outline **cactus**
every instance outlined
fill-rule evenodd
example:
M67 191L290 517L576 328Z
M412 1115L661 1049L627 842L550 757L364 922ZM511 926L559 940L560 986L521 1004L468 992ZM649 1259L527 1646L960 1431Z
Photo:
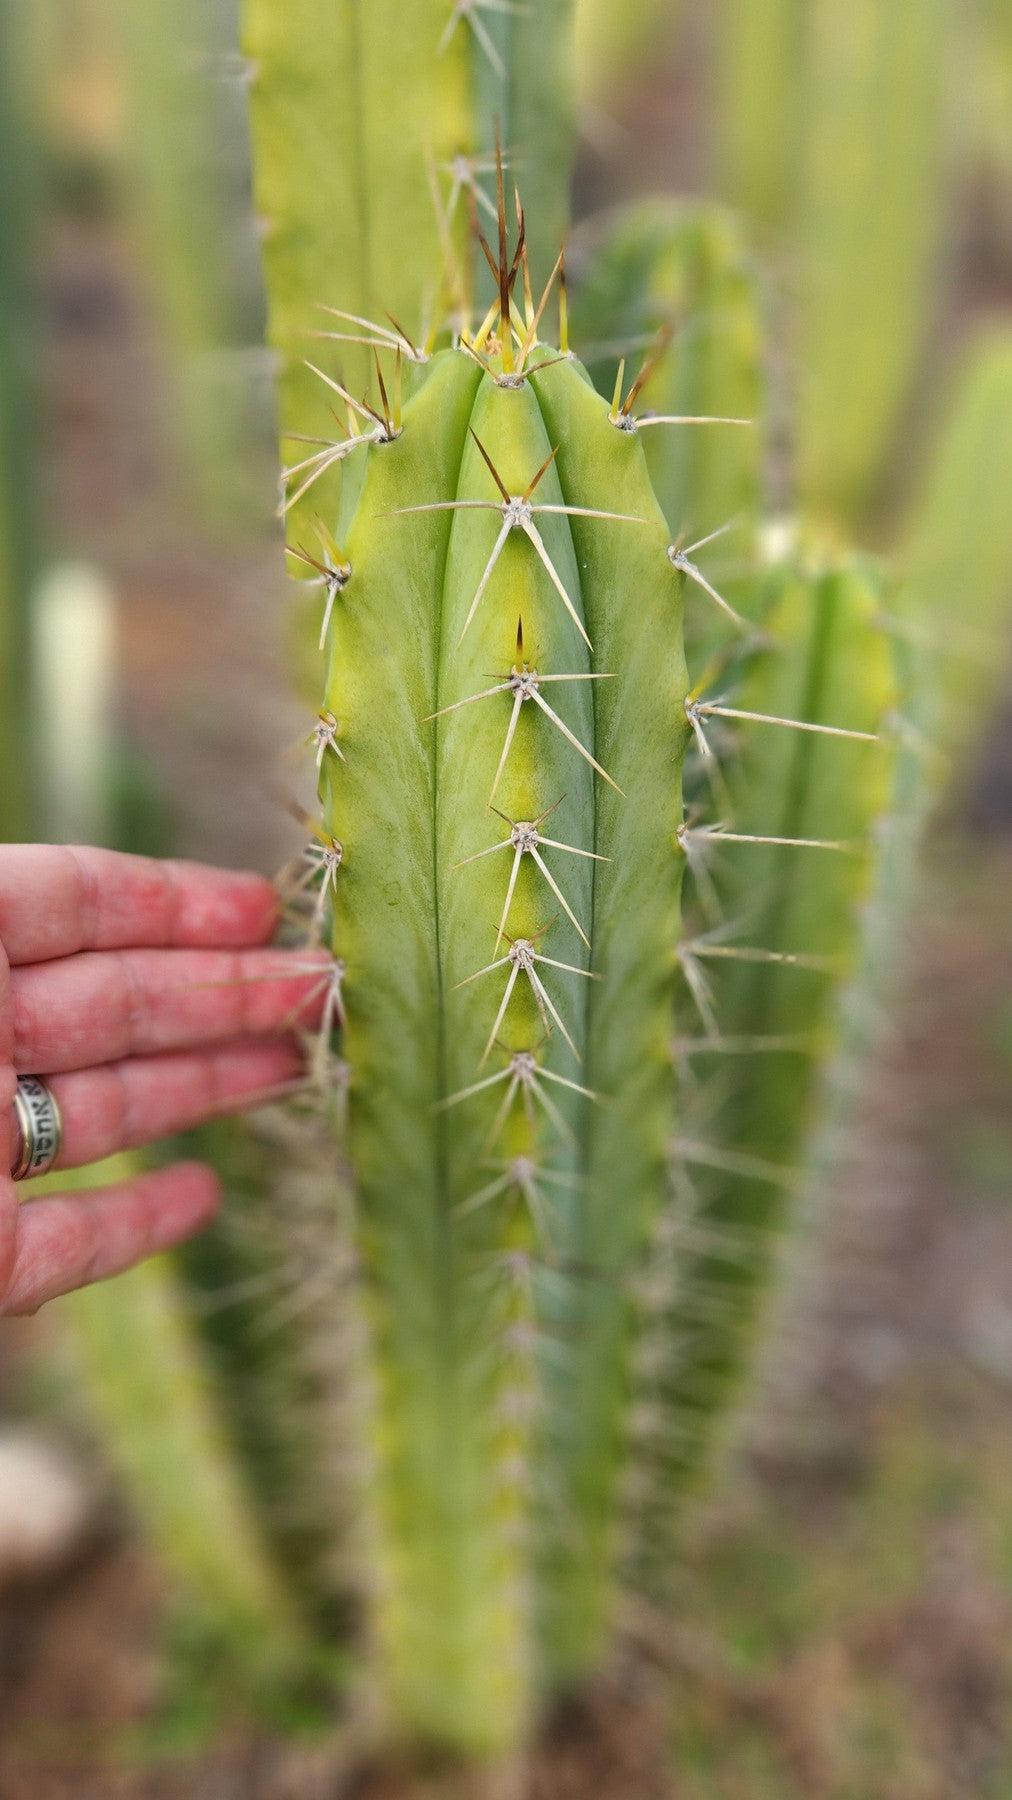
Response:
M802 1184L827 1075L847 1034L847 1001L861 964L864 915L877 880L879 829L893 807L895 679L891 642L880 624L886 584L873 568L854 560L809 559L772 568L754 598L764 632L728 712L746 714L752 732L739 758L731 758L721 802L730 815L691 818L682 832L696 880L679 953L692 1008L683 1014L678 1043L683 1095L675 1173L676 1204L667 1225L673 1287L656 1277L648 1314L652 1354L639 1405L650 1409L651 1432L639 1448L632 1548L634 1576L654 1596L671 1574L682 1484L700 1468L700 1453L742 1375L757 1310L775 1263L786 1204ZM728 718L719 708L704 723L709 760L720 745L710 731ZM813 723L815 733L783 725Z
M862 517L876 498L875 487L932 320L933 283L943 191L943 141L937 123L944 104L944 50L950 20L945 0L868 1L846 8L822 0L810 10L803 174L798 220L799 245L804 264L797 343L801 380L798 409L799 488L806 506L849 520Z
M995 325L965 347L954 378L950 378L941 429L905 522L904 589L897 603L897 625L920 668L914 680L915 721L923 738L943 749L960 768L973 746L976 728L997 702L1002 663L995 650L1006 633L1012 587L1012 527L1003 504L1004 474L1012 443L1012 333ZM964 622L953 615L952 598L956 593L973 597Z
M293 1602L263 1546L261 1526L248 1508L225 1424L218 1414L208 1370L186 1311L170 1258L149 1262L118 1284L114 1306L107 1305L101 1289L84 1289L68 1297L62 1327L74 1367L90 1399L92 1422L115 1447L115 1460L130 1488L142 1497L142 1516L151 1541L184 1575L190 1602L189 1636L194 1638L199 1625L226 1661L239 1662L253 1693L266 1705L306 1657L304 1635ZM77 1189L137 1172L137 1157L123 1156L74 1175ZM66 1191L69 1181L62 1175L39 1184Z
M603 1347L622 1327L621 1271L663 1198L671 1103L669 1036L680 867L678 770L688 731L680 634L680 585L635 431L618 426L575 362L538 342L534 316L520 318L521 352L512 352L508 260L502 262L504 322L497 338L436 353L413 397L362 455L362 482L337 532L352 571L331 612L323 715L331 724L323 757L324 835L342 848L333 878L334 948L348 974L340 1002L343 1056L350 1066L349 1153L355 1173L380 1385L378 1435L388 1447L375 1504L388 1580L378 1625L399 1715L452 1737L513 1735L528 1702L527 1553L539 1428L528 1415L543 1383L535 1336L546 1329L585 1374L589 1411L556 1447L557 1473L579 1550L558 1543L544 1577L548 1656L564 1671L599 1648L600 1497L588 1486L586 1432L613 1437L615 1394L590 1381Z
M718 26L718 156L723 192L765 227L774 251L786 252L794 311L793 332L799 383L796 426L798 485L806 511L851 526L881 500L877 485L931 325L944 190L946 65L956 49L955 11L940 0L860 0L844 8L832 0L729 0Z
M123 185L129 230L138 243L156 317L172 360L171 402L188 478L203 516L216 529L247 530L259 513L259 477L269 454L268 373L260 383L249 380L250 345L262 339L263 319L258 284L257 247L246 203L248 170L241 61L233 47L233 0L208 0L208 4L154 0L142 9L120 6L102 9L110 63L121 80L127 135Z
M788 217L800 139L798 65L803 49L805 12L803 0L726 0L718 23L716 89L720 135L717 148L719 185L733 205L768 228L780 229Z

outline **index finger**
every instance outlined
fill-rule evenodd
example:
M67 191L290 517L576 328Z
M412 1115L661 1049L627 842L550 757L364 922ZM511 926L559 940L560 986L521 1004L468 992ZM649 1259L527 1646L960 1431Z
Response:
M0 845L0 940L12 965L48 960L90 950L153 947L237 948L265 943L273 933L280 906L273 885L257 873L227 871L189 862L151 859L90 846Z

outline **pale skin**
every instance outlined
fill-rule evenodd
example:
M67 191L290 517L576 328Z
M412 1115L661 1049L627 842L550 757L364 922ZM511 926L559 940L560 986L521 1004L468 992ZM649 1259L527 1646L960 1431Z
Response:
M76 1168L254 1104L298 1081L304 1064L295 1032L320 1024L327 955L270 948L280 906L275 889L262 876L131 856L89 847L0 845L0 1315L30 1313L57 1295L112 1275L191 1236L212 1220L221 1199L219 1178L204 1164L183 1161L106 1188L23 1201L24 1189L10 1179L15 1128L12 1104L19 1074L43 1077L57 1099L65 1127L56 1170Z

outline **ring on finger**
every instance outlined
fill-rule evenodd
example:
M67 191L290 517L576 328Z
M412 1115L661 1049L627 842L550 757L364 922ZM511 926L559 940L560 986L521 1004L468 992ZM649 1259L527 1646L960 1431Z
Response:
M16 1127L14 1157L11 1176L16 1181L44 1174L53 1167L62 1145L63 1127L59 1106L50 1088L37 1076L21 1076L18 1080L13 1106Z

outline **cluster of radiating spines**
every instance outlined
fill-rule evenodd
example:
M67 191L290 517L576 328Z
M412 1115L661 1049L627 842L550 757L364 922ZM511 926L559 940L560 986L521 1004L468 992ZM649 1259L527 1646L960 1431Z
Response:
M496 284L496 297L477 321L466 317L468 306L456 303L451 341L501 386L519 386L528 374L570 357L564 250L560 254L537 303L533 293L527 252L525 215L518 191L514 189L517 225L516 246L509 250L502 152L491 158L457 158L453 164L452 206L456 205L462 187L473 188L497 223L498 243L496 254L480 226L477 201L472 220L474 235ZM435 317L419 343L391 316L381 324L351 312L327 306L323 308L342 328L315 332L321 340L365 346L373 351L380 399L375 406L365 394L355 397L344 383L308 360L306 366L327 386L344 413L346 434L329 440L287 433L290 442L310 445L310 452L283 470L281 512L286 515L328 472L360 448L391 442L401 434L404 363L425 365L440 340L443 324ZM614 427L630 434L653 425L751 425L748 419L633 412L634 404L668 346L670 333L664 332L623 399L624 363L620 365L610 417ZM539 333L543 317L556 283L558 287L558 351L546 357ZM477 186L476 170L495 170L497 206ZM672 561L705 586L701 573L688 560L689 552L672 546ZM393 355L394 371L389 392L380 361L382 354ZM454 19L473 16L477 9L469 5L454 13ZM518 304L515 289L522 287L522 301ZM448 267L453 257L447 243Z

